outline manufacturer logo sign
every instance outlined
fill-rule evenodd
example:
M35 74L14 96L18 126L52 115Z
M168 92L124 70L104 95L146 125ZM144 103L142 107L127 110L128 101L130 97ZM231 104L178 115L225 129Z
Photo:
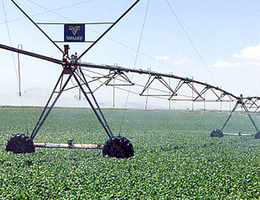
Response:
M64 24L64 42L85 42L85 24Z

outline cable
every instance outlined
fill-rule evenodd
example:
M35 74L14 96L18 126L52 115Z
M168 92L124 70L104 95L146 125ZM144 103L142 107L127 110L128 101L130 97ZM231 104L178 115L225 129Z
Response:
M140 48L143 34L146 20L148 12L150 1L151 0L148 0L147 6L146 10L143 24L141 32L138 46L136 55L134 64L134 68L135 68L137 61ZM123 123L125 118L126 110L129 99L129 95L131 90L131 88L130 86L128 92L127 96L124 110L122 118L121 125L119 131L119 137L120 135L120 134L122 130ZM133 76L132 74L131 81L133 80Z
M35 5L48 11L47 13L50 12L55 14L67 20L71 21L73 21L68 18L61 15L57 13L52 10L46 8L36 3L29 0L26 0L29 2Z
M138 46L137 51L136 57L135 59L134 68L136 66L137 60L139 53L140 48L143 35L145 24L147 16L149 6L150 2L150 0L148 0L147 6L145 14L145 16L142 28L140 37Z
M6 27L7 28L9 43L11 47L12 45L12 43L10 31L9 29L7 17L4 4L4 1L2 0L2 5L5 19ZM16 65L14 55L14 53L12 53L12 58L14 66L16 77L17 83L18 81L18 73L16 69ZM26 119L27 119L24 109L24 108L22 110L24 118L23 116L23 118ZM22 107L24 107L23 101L23 99L21 95L20 99ZM25 123L24 121L27 131L28 134L28 125L29 127L28 122L27 124L25 119Z
M129 92L136 95L140 96L140 92L134 92L131 90L132 91L119 87L115 86L116 89L121 90L125 92ZM148 88L151 90L152 90L163 93L168 94L169 94L169 91L166 91L164 90L151 87ZM90 73L92 73L96 75L103 76L106 74L99 73L92 70L86 69L81 69ZM156 98L161 99L168 100L168 97L164 97L159 95L157 96L151 96L152 98ZM135 87L136 86L143 88L146 86L139 84L135 83ZM193 96L178 94L178 96L187 97L191 98ZM93 77L89 75L84 73L84 75L88 77L93 79ZM102 85L103 83L103 82L99 80L97 81L101 83ZM122 79L121 81L123 82Z
M186 75L190 77L192 77L192 75L191 75L168 64L160 60L158 60L155 58L146 54L143 52L139 51L138 53L140 56L140 54L157 62L173 69ZM107 36L104 36L108 39L114 42L127 48L136 52L137 51L136 49L122 43L114 39ZM88 28L88 30L90 30L95 33L100 34L100 33L92 29Z
M46 10L48 12L43 12L32 15L30 16L35 16L40 15L51 12L61 17L70 21L71 22L76 22L66 17L55 12L55 11L64 9L79 5L90 2L95 0L91 0L75 4L73 4L66 6L51 10L44 7L29 0L27 0L27 1L40 7ZM189 74L164 62L146 54L143 52L139 51L138 53L140 56L140 54L157 62L173 69L183 74L188 76L189 77L193 76ZM107 36L104 36L108 39L118 44L134 51L138 51L137 50L116 40ZM100 32L94 30L88 27L87 29L93 32L94 33L100 34ZM17 21L25 18L19 18L17 19L16 19L8 21L9 22ZM4 24L2 23L0 23L0 24Z
M51 10L48 9L41 6L40 5L28 0L27 1L40 7L46 10L46 12L43 12L32 15L30 16L35 16L42 15L47 13L52 12L58 15L60 15L58 14L55 12L54 11L62 10L63 9L70 8L76 6L80 6L78 5L84 4L95 0L90 0L79 3L73 4L66 6ZM23 17L19 18L8 21L9 23L12 22L21 20L25 18L26 17ZM60 16L62 17L65 18L67 17L65 17L61 15ZM4 23L0 23L0 24L4 24L5 22ZM73 21L71 20L67 18L68 19L68 20Z
M187 32L177 16L172 7L168 1L169 0L166 0L167 3L171 11L175 17L181 27L189 41L197 54L204 66L209 74L216 85L217 85L217 84L214 78L210 72L204 61L201 56L197 49L193 43Z
M48 12L43 12L36 14L30 16L35 16L40 15L51 12L61 17L70 21L71 22L76 22L66 17L55 12L55 11L64 9L75 6L90 2L90 1L94 1L92 0L87 1L80 3L74 4L67 6L59 8L52 10L46 8L29 0L27 0L27 1L36 5L46 10ZM157 62L173 69L186 75L191 77L191 75L168 64L167 64L164 62L146 54L143 52L139 51L138 53L140 56L140 54L153 60ZM104 36L108 39L118 44L134 51L138 51L137 50L116 40L107 36ZM100 34L100 32L94 30L88 27L87 29L93 32L94 33ZM8 21L9 23L15 21L17 21L25 18L18 18L13 20ZM0 23L0 24L4 24L2 23Z
M40 5L30 0L26 0L29 2L37 6L46 10L48 12L42 12L44 13L35 14L38 15L48 13L49 13L49 12L57 15L69 21L74 22L74 21L56 12L55 11L64 9L73 7L78 6L82 4L88 3L92 1L93 1L95 0L90 0L74 4L73 4L59 8L52 10L51 10ZM33 14L32 16L34 16Z

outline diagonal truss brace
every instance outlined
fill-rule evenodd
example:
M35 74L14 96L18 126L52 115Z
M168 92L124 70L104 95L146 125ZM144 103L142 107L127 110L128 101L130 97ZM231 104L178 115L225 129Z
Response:
M162 76L158 75L150 75L141 93L140 92L140 96L169 96L169 94L165 95L161 94L154 95L144 94L149 88L154 81L157 80L164 86L172 93L174 93L174 92L170 85L166 82Z
M191 79L177 76L170 74L166 74L154 72L149 70L135 69L126 68L118 66L104 65L99 65L88 63L77 63L71 66L78 66L83 69L86 68L90 68L108 70L110 71L108 75L102 75L101 73L99 78L95 78L87 83L89 83L103 78L107 78L109 83L114 78L110 79L111 77L115 77L119 75L124 76L126 80L130 85L134 83L128 81L130 80L126 75L128 72L148 75L149 77L142 91L139 95L142 96L165 96L171 98L167 100L177 101L175 100L188 101L194 101L217 102L232 102L241 98L220 88L212 85ZM19 53L55 63L63 65L64 61L34 53L0 44L0 48L3 49ZM154 89L150 85L156 80L158 80L166 87L167 91L156 89L158 91L163 94L152 95L144 94L149 88ZM176 96L181 95L177 93L183 85L188 85L189 87L196 95L195 97L191 96L185 95L185 99L175 99L172 97ZM175 80L179 80L179 82L173 91L172 87L164 80L167 78ZM250 107L250 103L249 99L255 100L251 107L252 108L257 105L257 101L260 100L260 97L250 97L247 101L246 105ZM212 99L203 97L203 95L210 92L214 95ZM106 83L102 83L95 91ZM260 107L257 107L258 110Z
M258 111L260 107L259 103L260 97L249 97L245 98L242 98L245 100L245 104L249 110L255 110L252 112L256 112Z
M135 85L127 75L123 71L119 70L110 70L110 72L106 75L101 76L97 77L93 77L93 80L89 81L90 82L99 81L97 80L104 79L108 79L102 83L99 87L99 88L104 85L109 86L133 86ZM119 78L122 78L118 81L124 82L122 83L111 83L113 79L114 80Z
M188 85L191 90L197 94L197 97L192 101L196 101L199 97L200 98L204 101L205 101L205 98L203 98L202 94L195 88L193 83L191 81L187 80L180 80L175 89L173 93L169 99L170 100L171 100L173 96L177 96L178 95L177 93L184 84Z
M183 86L187 85L190 89L195 95L195 97L191 97L190 99L182 99L184 100L197 101L218 102L229 101L227 102L234 101L234 97L230 96L231 95L227 93L222 91L215 87L205 84L204 87L199 89L198 84L191 79L185 78L180 79L174 89L172 88L170 84L168 84L162 76L158 75L152 75L150 74L148 79L141 93L140 92L140 96L169 96L168 100L174 101L179 99L174 99L174 97L179 95L178 93ZM154 95L149 94L145 94L145 91L148 91L149 88L151 88L152 83L157 80L166 88L168 92L163 94L152 94ZM213 93L214 99L206 99L203 95L209 92ZM228 99L224 101L224 96L225 98L227 95ZM220 95L219 93L218 95L217 91L221 91Z
M93 93L95 92L104 85L109 86L118 86L116 87L125 86L133 86L136 84L131 81L131 80L125 73L125 72L118 70L110 70L110 71L107 75L103 75L96 77L92 77L92 80L89 80L88 83L97 82L95 81L100 81L101 83L100 85L93 90L92 89ZM121 82L123 83L116 83L111 81L113 80L117 80ZM101 81L101 79L108 79L105 81ZM75 88L74 86L73 88ZM83 75L83 72L82 73Z
M109 79L105 82L105 85L110 86L131 86L135 85L131 80L123 71L117 70L111 70L107 78ZM112 80L118 77L125 81L127 83L118 84L120 83L111 83Z
M232 116L232 115L239 106L245 110L249 118L257 132L259 132L258 128L255 123L251 115L250 114L245 102L243 99L242 94L239 99L237 101L233 109L225 122L221 130L223 133L223 130Z
M136 0L119 18L116 21L112 23L107 23L110 24L111 24L101 35L94 41L92 43L77 59L78 61L93 47L111 30L115 25L119 23L124 16L128 13L138 4L140 0ZM64 54L64 51L44 32L43 29L39 28L41 27L37 25L41 23L36 23L19 5L13 0L10 1L28 18L43 34L56 48ZM68 59L70 59L69 56Z
M216 88L214 88L210 86L206 85L201 91L200 93L197 93L197 91L192 88L191 89L196 93L199 95L197 96L192 100L195 101L199 100L199 98L202 98L203 101L209 101L202 97L202 95L206 94L206 92L211 91L214 95L216 98L216 100L212 100L217 102L226 101L233 101L233 100L230 96L230 95L224 92L221 92L221 94L218 94ZM227 95L228 99L229 100L223 100L224 96L225 98ZM192 85L193 87L193 84Z
M70 80L74 79L78 85L95 114L104 129L109 137L113 137L113 134L101 110L95 97L94 96L92 91L81 69L82 68L73 67L70 65L65 65L61 74L43 110L30 137L33 140L50 113L56 103L63 92L66 91L66 87L68 84Z

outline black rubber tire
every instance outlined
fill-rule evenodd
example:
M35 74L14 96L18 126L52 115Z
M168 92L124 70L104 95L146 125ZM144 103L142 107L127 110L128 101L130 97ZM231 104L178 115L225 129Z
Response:
M12 151L14 153L31 153L35 152L35 147L32 140L27 136L24 134L17 134L12 136L8 139L5 150L8 151Z
M255 139L260 139L260 132L257 132L255 135Z
M134 156L134 151L133 146L130 141L125 138L126 137L117 136L115 137L113 137L106 141L103 148L103 156L104 156L108 155L109 157L124 158L128 158Z
M219 137L219 138L224 136L223 132L221 130L217 129L216 129L212 131L210 135L212 137Z

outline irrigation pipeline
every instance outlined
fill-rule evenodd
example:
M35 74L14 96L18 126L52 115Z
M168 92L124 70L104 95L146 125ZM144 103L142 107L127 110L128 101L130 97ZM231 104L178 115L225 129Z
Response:
M207 100L201 96L207 91L215 89L213 90L219 91L222 93L220 96L216 95L215 91L212 92L218 97L214 102L222 102L225 95L236 100L236 104L233 110L224 125L222 129L223 130L236 108L240 105L247 113L251 121L258 132L259 132L257 127L254 122L248 110L247 105L247 101L254 101L250 106L256 105L255 101L259 100L259 98L252 97L248 98L244 98L243 96L237 96L218 87L192 79L186 77L186 78L178 76L171 74L165 74L152 71L148 70L136 69L132 69L118 66L104 65L100 65L89 63L84 63L80 62L80 63L70 61L69 63L61 60L45 56L27 51L15 48L0 44L0 48L14 52L20 53L25 55L37 58L51 62L62 66L63 67L68 65L75 70L77 68L81 69L82 68L86 68L101 69L111 71L115 74L109 74L113 76L111 77L106 75L99 78L107 78L108 83L115 75L119 75L130 72L135 73L141 74L145 74L149 76L149 78L143 91L140 95L145 91L145 88L148 89L151 82L149 82L151 76L157 77L159 81L163 77L175 79L180 80L176 87L174 91L169 87L167 87L172 94L169 100L170 100L172 96L177 96L177 92L182 85L187 84L192 90L196 92L198 96L192 101L198 101L199 97L203 102ZM204 86L204 89L199 93L193 85L195 83ZM129 83L132 84L131 80L128 79ZM81 88L80 82L77 83ZM166 83L162 81L163 85ZM258 105L257 109L260 108Z
M29 2L47 11L45 12L43 12L32 15L30 16L35 16L44 14L48 13L52 13L67 20L71 22L75 22L67 17L56 12L55 11L81 5L95 0L90 0L66 6L58 8L51 10L33 2L29 0L26 0ZM153 60L180 72L189 76L192 76L183 71L157 59L142 52L138 50L138 55L139 54L141 54ZM137 50L120 42L119 42L116 40L107 36L105 37L108 38L108 39L121 45L134 51L137 51ZM24 19L25 18L19 18L5 22L6 23ZM100 34L100 33L88 27L87 29L95 33ZM191 43L193 43L192 42L186 32L186 35L189 39ZM179 22L185 33L185 30L179 21ZM207 68L207 67L203 61L204 66ZM175 13L173 12L174 13L176 18L178 19ZM148 2L148 6L150 4L149 0ZM173 8L169 5L171 9ZM198 52L196 53L200 56L198 53ZM147 9L146 13L148 11ZM41 23L36 23L39 24ZM1 22L0 24L2 24Z
M20 79L20 67L18 67L18 71L17 73L15 60L14 55L12 52L12 57L14 68L15 73L16 75L16 79L18 83L19 87L19 91L18 95L19 95L22 107L24 107L23 101L23 97L21 96ZM8 34L9 42L10 45L12 45L12 42L9 28L8 23L7 17L5 9L4 1L2 0L2 4L4 13L5 21ZM22 109L23 117L23 119L26 119L27 118L25 113L24 109ZM25 127L26 127L28 133L28 123L27 125L26 120L24 120ZM19 54L18 55L18 66L20 65ZM18 48L19 50L19 46L20 46L22 50L22 46L18 44Z
M237 100L241 99L241 97L235 95L220 88L216 86L211 85L207 83L204 83L200 81L197 81L193 79L186 77L182 77L171 74L160 73L152 71L139 69L135 69L127 68L119 66L105 65L100 65L89 63L81 63L80 65L81 67L92 68L97 69L112 70L119 72L126 72L126 73L130 72L139 74L143 74L161 77L171 78L173 79L177 79L185 82L194 83L205 86L208 88L211 88L221 92L224 94L229 96ZM3 49L14 52L18 53L37 58L51 62L59 65L63 65L64 64L62 60L56 59L51 57L40 55L41 54L34 53L24 50L19 49L12 47L6 45L0 44L0 48ZM80 64L75 63L71 63L71 66L76 66L76 67Z
M83 67L92 68L103 69L121 71L126 72L130 72L134 73L150 75L155 76L159 76L169 78L178 79L184 81L198 84L206 86L209 88L213 88L224 93L225 94L230 96L236 99L240 99L241 98L237 96L220 88L216 86L211 85L200 81L197 81L193 79L186 77L182 77L171 74L160 73L152 71L139 69L134 69L126 68L118 66L106 65L98 65L90 63L81 63L82 68ZM0 47L1 49L1 44Z

